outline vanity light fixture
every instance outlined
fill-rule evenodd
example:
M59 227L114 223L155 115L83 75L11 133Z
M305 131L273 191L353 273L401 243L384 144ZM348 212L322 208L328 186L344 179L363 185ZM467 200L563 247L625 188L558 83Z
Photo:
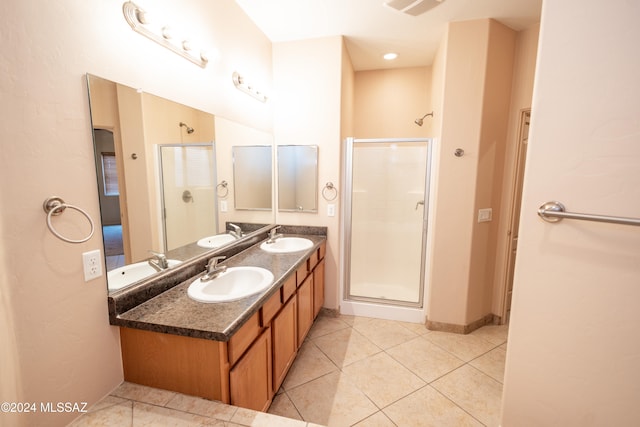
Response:
M209 60L207 53L203 50L197 53L193 47L193 42L186 38L177 39L171 27L166 25L158 28L155 28L148 12L147 12L131 1L128 1L123 4L123 13L126 20L133 30L139 33L174 52L201 67L205 68Z
M233 71L232 78L234 84L236 88L250 95L256 99L262 102L267 102L268 97L256 89L251 85L245 81L243 77L237 72Z

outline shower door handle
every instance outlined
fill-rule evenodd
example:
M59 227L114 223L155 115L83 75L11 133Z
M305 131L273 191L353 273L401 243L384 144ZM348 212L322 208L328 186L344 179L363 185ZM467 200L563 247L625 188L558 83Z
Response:
M419 205L423 205L424 207L424 202L425 204L424 200L421 200L417 202L415 208L415 210L417 210Z

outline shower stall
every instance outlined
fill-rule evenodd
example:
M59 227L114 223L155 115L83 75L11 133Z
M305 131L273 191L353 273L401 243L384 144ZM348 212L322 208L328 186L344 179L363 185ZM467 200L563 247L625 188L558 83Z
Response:
M343 257L341 313L422 323L425 319L424 309L425 269L428 215L428 201L431 149L431 139L363 139L347 138L344 144L343 169L345 184L343 199L342 253Z

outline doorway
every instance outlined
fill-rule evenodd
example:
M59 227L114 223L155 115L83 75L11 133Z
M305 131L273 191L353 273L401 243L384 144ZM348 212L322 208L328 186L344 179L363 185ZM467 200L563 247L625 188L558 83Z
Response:
M344 220L342 231L343 235L343 300L340 307L343 313L408 321L420 323L424 321L424 309L425 248L427 234L429 171L431 152L431 139L361 139L347 138L344 145L344 164L345 190L343 194Z
M522 191L529 132L531 109L521 110L519 125L518 144L517 149L512 202L509 228L508 232L507 259L505 277L505 290L503 308L503 315L504 323L509 323L513 288L514 269L517 251L518 239L519 222L522 198Z

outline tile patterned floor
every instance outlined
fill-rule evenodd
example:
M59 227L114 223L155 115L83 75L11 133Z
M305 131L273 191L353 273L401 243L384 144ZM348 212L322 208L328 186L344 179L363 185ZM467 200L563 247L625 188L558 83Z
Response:
M498 426L506 350L507 326L486 326L467 335L428 331L423 325L351 316L321 316L316 321L267 414L251 411L176 393L125 383L74 423L74 427L99 425L128 426L138 425L289 426L392 427Z

